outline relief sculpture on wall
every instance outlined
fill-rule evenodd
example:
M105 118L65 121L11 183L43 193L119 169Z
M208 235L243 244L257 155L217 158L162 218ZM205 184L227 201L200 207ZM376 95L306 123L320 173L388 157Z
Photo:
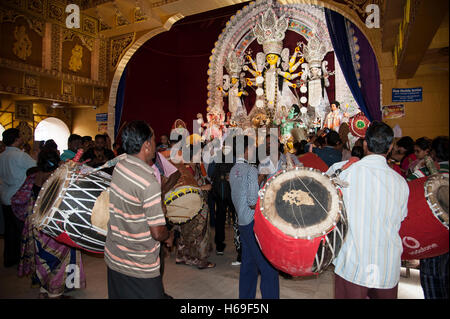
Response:
M82 65L83 47L77 44L76 44L72 50L72 55L69 62L69 69L75 72L79 71L81 69Z
M13 45L13 53L18 57L23 60L26 60L31 54L32 43L28 36L26 32L25 26L16 26L14 33L14 36L16 40Z

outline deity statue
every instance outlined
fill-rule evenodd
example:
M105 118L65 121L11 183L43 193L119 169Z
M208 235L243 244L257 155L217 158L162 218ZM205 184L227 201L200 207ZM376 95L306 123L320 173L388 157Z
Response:
M243 73L241 77L241 72L243 64L243 59L239 57L233 52L231 52L228 57L227 61L225 65L228 74L223 76L224 80L223 87L217 88L222 91L224 95L228 97L228 108L231 115L231 120L236 121L243 121L247 116L247 112L244 104L243 97L249 94L243 89L245 85L243 77Z
M223 111L219 109L215 108L211 109L212 108L207 108L207 123L205 123L205 129L202 136L202 141L207 142L216 138L222 138L225 120L225 115Z
M294 104L290 109L288 114L286 117L281 120L280 130L281 138L280 140L282 144L287 144L288 142L292 142L292 138L293 138L291 131L295 128L300 128L301 124L298 120L300 113L300 109L298 105Z
M340 109L340 103L334 100L331 104L331 111L327 114L325 119L324 122L324 127L331 129L329 130L339 131L339 126L343 123L344 119L349 117L349 114L346 112L342 112Z
M316 118L323 120L325 113L325 109L329 103L326 87L329 87L330 83L328 77L333 74L328 71L327 68L328 62L323 60L327 52L325 45L317 38L315 37L310 39L307 45L303 49L303 55L306 61L306 62L302 64L303 72L301 79L302 83L307 83L308 99L308 104L314 108Z
M264 107L267 114L272 123L279 125L283 117L287 116L287 113L293 104L298 104L298 99L290 88L296 88L296 84L290 82L301 75L301 73L293 73L300 64L293 62L290 68L287 67L288 64L284 64L286 70L282 70L282 63L286 62L289 58L289 51L287 48L283 49L283 41L288 25L288 19L283 15L278 19L272 7L262 15L253 30L259 44L263 45L263 51L265 56L266 64L262 70L260 65L256 64L256 68L252 63L254 69L249 72L256 76L256 83L259 87L256 92L259 97L264 97ZM297 54L293 54L293 60L294 62ZM261 55L257 56L257 60L261 60ZM262 105L259 101L257 107ZM284 105L284 112L282 107Z
M82 65L83 47L77 44L76 44L72 50L72 55L69 62L69 69L75 72L79 71L81 69Z
M14 43L13 48L13 53L18 57L23 60L26 60L31 54L32 43L27 34L26 35L26 30L25 26L16 26L14 33L14 36L17 41Z

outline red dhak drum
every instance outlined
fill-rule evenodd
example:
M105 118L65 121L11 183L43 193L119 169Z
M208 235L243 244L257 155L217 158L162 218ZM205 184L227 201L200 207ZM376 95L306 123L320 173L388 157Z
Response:
M347 219L341 193L337 185L326 174L311 168L296 167L292 169L280 171L270 179L269 179L260 193L255 210L255 217L254 232L263 253L274 267L293 276L308 276L320 273L327 268L337 255L343 243L347 230Z
M356 137L363 138L365 137L365 134L370 123L369 119L361 112L349 118L349 128L352 135Z
M449 251L449 178L448 173L439 173L430 176L421 178L408 182L410 192L408 202L408 215L403 221L399 233L402 240L403 246L402 260L406 260L430 258L441 255Z

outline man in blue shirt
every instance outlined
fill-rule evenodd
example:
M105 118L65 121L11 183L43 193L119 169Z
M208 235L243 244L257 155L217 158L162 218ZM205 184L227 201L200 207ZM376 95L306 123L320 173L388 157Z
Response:
M79 148L82 148L82 137L79 135L75 134L71 134L68 139L68 149L63 152L60 157L61 161L65 161L70 160L74 158Z
M245 135L243 139L244 147L244 154L236 154L236 163L230 171L230 183L232 200L238 215L239 228L242 252L239 282L239 299L254 299L256 295L256 289L258 278L258 272L262 273L260 287L262 298L267 299L279 299L279 279L277 270L273 268L263 255L258 245L253 231L254 221L254 210L257 202L259 189L258 182L258 169L253 165L248 162L249 156L249 145L255 142ZM240 138L234 139L234 150L237 150L236 143Z
M26 173L29 168L36 166L36 161L26 153L21 150L24 142L18 129L11 128L3 132L3 141L6 146L6 150L0 154L0 194L5 226L4 239L4 266L8 267L16 265L19 261L20 253L21 235L24 223L14 216L11 207L11 198L22 185L26 178Z
M326 144L323 148L319 148L313 147L312 152L316 154L330 167L335 163L342 161L342 152L336 148L341 141L339 134L335 131L329 131L325 138ZM310 143L313 144L313 139ZM308 150L309 145L307 145Z

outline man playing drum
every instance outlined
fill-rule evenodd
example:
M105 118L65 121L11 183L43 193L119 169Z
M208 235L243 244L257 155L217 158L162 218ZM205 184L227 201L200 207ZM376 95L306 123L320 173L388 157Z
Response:
M155 137L152 129L144 121L132 121L124 128L122 134L123 147L128 156L117 164L112 175L110 198L110 217L105 247L105 260L108 270L108 292L109 298L152 298L159 299L164 298L164 294L160 272L160 242L164 242L171 246L173 239L173 233L167 230L165 219L161 204L161 187L155 177L154 171L148 164L155 154Z
M386 156L392 148L394 135L392 129L387 125L378 121L374 121L367 130L364 143L364 148L366 156L346 169L339 175L340 179L348 183L348 187L342 188L343 197L348 219L348 230L346 238L340 251L334 262L335 268L335 298L384 298L393 299L397 298L398 284L400 277L402 243L399 233L401 223L407 214L407 206L409 191L406 181L387 165Z
M449 254L448 252L442 255L430 258L420 259L420 277L425 299L447 299L449 296ZM438 164L436 169L440 173L449 173L449 141L448 137L438 137L433 140L431 147L431 155L434 161ZM427 167L423 167L407 177L408 181L431 175L430 171Z
M267 299L279 299L279 278L277 270L266 260L261 251L256 240L253 229L255 208L257 202L259 189L258 182L258 169L248 163L249 155L249 146L253 141L247 136L243 136L243 154L236 153L236 163L230 171L230 181L232 200L238 216L238 220L242 251L239 282L239 298L244 299L254 299L256 294L256 290L258 278L258 270L261 274L261 281L260 286L262 298ZM235 137L234 146L234 150L239 149L236 144L242 140Z

